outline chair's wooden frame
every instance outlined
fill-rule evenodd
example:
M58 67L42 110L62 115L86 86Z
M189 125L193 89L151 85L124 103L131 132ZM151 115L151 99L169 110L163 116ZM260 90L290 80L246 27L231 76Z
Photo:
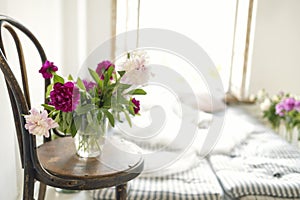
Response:
M126 199L126 183L137 176L143 170L143 162L142 160L128 170L116 173L111 175L111 180L106 174L104 179L101 179L101 175L97 176L75 177L61 176L52 173L43 166L40 162L37 149L41 147L36 147L36 137L28 132L24 127L25 121L22 114L29 114L30 106L29 86L28 85L24 56L21 43L15 30L16 29L25 34L34 44L40 56L41 63L45 62L47 58L43 49L39 42L36 38L28 29L18 22L11 18L6 16L0 15L0 68L4 75L13 112L16 131L17 135L22 166L24 170L24 176L23 199L30 200L34 198L34 186L35 181L39 181L40 183L39 199L44 199L45 195L46 185L64 189L79 190L90 190L112 186L116 186L116 199ZM23 87L21 88L13 72L8 63L5 53L4 46L1 35L3 28L7 30L13 38L17 49L21 73L22 75L22 83ZM50 83L49 79L45 79L45 90ZM55 142L46 140L46 142Z

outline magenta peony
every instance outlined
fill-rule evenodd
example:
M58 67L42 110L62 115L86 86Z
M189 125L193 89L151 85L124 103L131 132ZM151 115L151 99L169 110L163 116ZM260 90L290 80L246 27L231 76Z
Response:
M91 90L92 89L98 85L96 83L92 81L82 80L83 83L87 91Z
M134 113L137 114L139 113L140 109L140 101L139 101L134 98L131 99L131 100L134 105L135 105L134 109Z
M50 100L49 104L54 106L56 110L60 110L64 112L70 112L76 109L80 99L79 89L75 86L73 82L68 82L64 84L60 83L55 83L53 89L50 93Z
M46 59L45 63L44 63L39 71L39 73L41 73L44 78L47 79L52 78L53 76L52 72L56 72L58 69L58 67L54 65L54 63L47 60Z
M103 81L104 77L103 73L111 66L115 68L115 65L109 61L107 60L105 60L100 63L98 65L96 69L96 72ZM112 77L109 78L112 79Z

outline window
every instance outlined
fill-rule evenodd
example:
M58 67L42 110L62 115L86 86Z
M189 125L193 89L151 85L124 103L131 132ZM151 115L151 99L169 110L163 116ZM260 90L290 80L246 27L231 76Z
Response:
M124 1L118 0L117 17L117 33L121 33L127 31L138 28L155 28L168 29L180 33L193 40L205 50L214 63L221 77L225 90L227 90L229 83L233 42L236 1L228 0L190 0L186 1L180 0L166 0L162 1L158 0L153 0L149 1L143 0L130 0Z

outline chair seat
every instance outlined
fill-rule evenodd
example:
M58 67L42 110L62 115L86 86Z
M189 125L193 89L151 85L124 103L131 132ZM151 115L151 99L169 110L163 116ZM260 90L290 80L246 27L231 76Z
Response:
M142 157L138 152L138 148L136 151L128 150L127 146L129 143L125 141L116 141L108 139L104 145L103 150L100 156L93 158L82 158L77 155L73 138L69 137L64 137L46 143L38 147L37 152L41 165L50 173L58 177L67 178L74 180L83 180L87 183L80 187L85 190L115 186L124 183L138 176L141 172L143 168L143 161Z

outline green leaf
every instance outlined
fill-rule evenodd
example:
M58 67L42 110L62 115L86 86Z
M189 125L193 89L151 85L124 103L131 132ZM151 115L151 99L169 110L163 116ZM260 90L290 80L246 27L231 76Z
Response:
M117 119L120 123L121 122L120 113L121 112L117 112Z
M127 89L131 87L131 85L129 84L124 84L120 83L118 87L118 89L122 91Z
M91 124L93 122L93 118L91 113L89 111L86 116L87 118L88 123Z
M120 76L121 77L127 72L125 71L118 71L118 73Z
M109 77L111 77L113 72L114 72L115 69L112 65L108 68L107 73Z
M76 137L75 136L77 132L77 129L74 122L73 124L72 122L72 125L70 129L71 135L72 137Z
M73 117L73 113L72 112L68 112L66 116L66 120L68 125L68 128L70 128L70 126L72 123Z
M45 96L47 99L50 95L50 91L51 92L53 88L53 84L49 84L51 85L48 85L47 90Z
M80 78L78 76L77 81L77 86L81 89L85 91L86 91L85 85L84 84Z
M91 103L94 104L99 104L100 100L98 97L95 97L91 99Z
M76 129L80 129L82 122L82 117L80 116L76 117L74 119L74 124Z
M97 84L98 84L102 91L103 86L103 82L100 78L98 74L93 70L89 68L89 72L92 77Z
M125 110L123 111L126 119L130 127L132 127L132 125L130 117L126 111Z
M54 83L60 83L64 84L64 79L60 76L55 74L53 79L54 81Z
M104 99L103 109L104 108L108 109L111 108L111 96L110 96Z
M55 110L55 107L47 104L41 104L46 110L51 111Z
M98 112L97 117L98 122L100 122L102 119L102 112Z
M147 93L142 89L135 89L130 91L126 94L135 95L146 95Z
M103 112L108 119L112 127L114 127L114 118L112 114L107 110L104 109Z
M111 77L113 72L115 68L112 66L111 66L107 69L108 70L104 72L104 86L107 86L107 84L109 81L110 77Z
M74 80L71 74L68 76L68 80L73 81Z
M124 98L124 97L120 95L118 96L117 97L117 102L115 103L120 104L128 104L128 99Z
M60 122L60 111L55 118L54 121L59 122Z
M131 103L128 107L128 109L129 113L133 115L134 116L135 115L134 108L135 105L131 105Z
M68 113L62 112L62 122L63 122L61 127L60 127L65 134L66 132L66 131L68 124L67 126L67 122L66 118L67 120L66 114Z

